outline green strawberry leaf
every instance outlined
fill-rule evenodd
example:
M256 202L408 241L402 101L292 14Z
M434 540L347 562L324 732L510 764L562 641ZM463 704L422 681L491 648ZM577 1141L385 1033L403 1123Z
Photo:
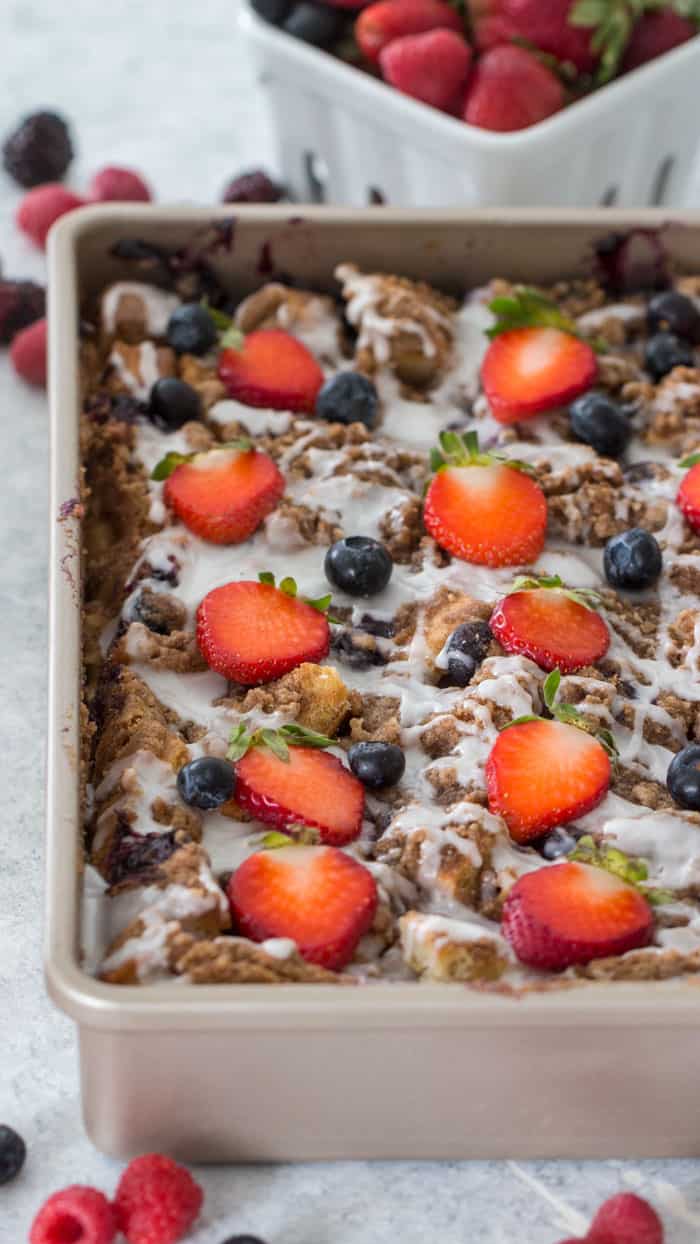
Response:
M653 906L673 901L674 895L669 891L644 885L648 878L648 865L644 859L629 856L621 850L606 844L598 846L592 836L587 835L579 839L577 846L566 858L570 861L579 862L603 869L634 888Z
M243 333L235 326L231 326L224 332L220 334L219 341L220 350L230 348L239 351L243 348L245 337Z
M297 840L292 836L276 831L271 831L263 836L260 844L263 849L272 850L297 845Z
M699 463L700 463L700 451L695 451L680 461L679 466L684 469L691 468Z
M579 589L568 588L557 574L553 576L517 576L508 594L524 591L542 589L555 591L592 611L596 611L601 603L600 595L595 590L583 588Z
M324 749L335 745L335 741L329 737L313 731L298 723L291 723L280 728L279 733L293 745L312 748Z
M188 454L183 454L175 451L171 451L164 456L156 465L153 470L150 478L155 481L163 481L169 478L178 466L191 462L196 455L194 453Z
M515 286L512 296L495 298L489 305L489 309L496 318L496 323L486 331L489 338L493 339L505 332L515 329L530 327L553 327L578 337L577 326L573 320L563 314L557 305L547 297L531 287L523 286Z
M276 582L274 574L271 572L260 572L258 575L258 579L261 584L272 586L276 586Z
M286 743L281 733L281 731L263 728L253 737L253 745L264 745L268 747L278 759L285 763L289 763L289 751Z
M432 449L430 457L431 470L436 473L449 467L476 466L487 466L495 464L502 464L530 475L534 474L533 466L522 461L508 458L507 455L494 452L482 452L479 447L478 434L471 430L462 435L453 431L444 431L439 434L439 449Z
M228 759L235 763L244 756L253 742L254 736L251 736L243 723L239 723L231 732L229 739L229 744L226 755Z

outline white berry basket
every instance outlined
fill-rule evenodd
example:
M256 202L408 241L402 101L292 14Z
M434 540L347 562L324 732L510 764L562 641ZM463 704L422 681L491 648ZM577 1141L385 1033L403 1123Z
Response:
M404 95L367 74L287 34L258 17L248 0L242 0L240 20L269 103L278 149L279 170L295 199L360 206L382 201L398 206L598 206L690 205L699 135L696 108L700 78L700 37L608 85L543 122L514 134L497 134L472 127Z

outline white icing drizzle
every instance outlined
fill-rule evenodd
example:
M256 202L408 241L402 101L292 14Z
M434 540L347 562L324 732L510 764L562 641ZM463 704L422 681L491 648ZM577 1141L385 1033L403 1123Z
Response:
M484 764L498 732L497 710L511 717L541 711L542 672L526 658L501 656L484 661L478 685L463 689L438 687L428 662L444 670L447 661L429 650L422 615L409 645L400 650L391 640L379 641L387 664L366 669L336 665L348 689L396 700L407 765L402 785L403 801L385 834L422 836L417 877L410 882L386 862L368 861L384 901L398 914L420 907L404 938L404 952L435 933L456 944L486 936L500 944L499 926L459 904L441 879L442 852L449 846L477 870L483 861L476 843L456 831L470 821L491 837L489 866L502 889L526 872L548 865L537 852L513 845L501 821L468 796L447 809L437 805L430 777L453 775L458 790L483 789ZM382 524L419 490L381 460L386 446L426 451L449 423L477 429L483 441L504 434L477 390L489 319L485 291L476 291L452 317L433 312L454 339L450 366L426 403L406 400L388 367L391 337L398 332L416 332L427 354L433 347L425 327L412 319L390 319L378 313L379 279L343 266L337 271L346 291L348 320L360 329L359 345L371 347L380 366L376 379L382 410L381 425L361 462L361 472L343 473L345 451L317 445L319 424L311 419L295 421L296 439L280 459L289 499L314 509L347 534L382 535ZM305 544L291 518L275 511L252 538L236 548L210 545L170 520L162 503L162 485L150 482L151 518L161 529L144 542L134 574L146 564L156 573L142 581L159 591L171 591L184 606L191 629L200 600L212 588L269 570L279 577L293 573L304 594L315 598L329 590L323 570L324 548ZM656 701L663 691L700 703L700 615L694 623L694 638L681 664L673 664L670 628L683 609L698 610L698 601L665 576L659 596L660 618L655 658L639 658L611 623L610 656L636 694L624 702L634 724L621 726L622 697L585 703L616 736L622 759L644 778L664 784L672 752L643 738L645 721L665 726L679 745L685 740L681 726ZM680 812L656 812L610 793L599 807L576 824L648 863L651 884L676 889L700 885L700 828ZM230 731L241 715L223 703L227 682L214 673L174 674L146 661L143 626L133 620L134 591L124 606L127 651L135 672L180 722L197 724L204 732L189 748L190 756L224 753ZM511 584L517 568L493 570L456 561L440 567L426 554L420 569L396 564L387 590L365 602L333 592L334 605L350 607L355 626L365 613L389 622L402 606L427 603L444 587L493 604ZM687 532L674 502L682 472L666 452L634 438L628 461L658 460L669 470L666 479L645 479L633 488L646 500L667 505L667 523L657 535L667 564L700 569L700 556L678 552ZM101 800L119 777L130 784L129 805L136 833L162 832L149 811L154 797L175 798L174 771L145 752L111 768L96 795ZM533 463L549 463L553 472L594 463L612 479L618 468L599 460L589 447L563 441L549 415L528 421L528 440L508 443L508 455ZM235 868L258 846L260 826L211 813L203 815L204 843L215 875ZM550 536L534 572L559 575L568 585L594 588L602 584L602 552ZM214 425L241 423L252 437L286 434L295 418L290 412L256 409L228 400L217 403L207 416ZM138 955L148 980L163 970L173 907L147 896L148 918ZM135 456L149 474L164 452L189 450L184 433L166 434L145 421L137 426ZM680 927L659 929L654 949L700 950L700 918L692 903L664 907L688 921ZM362 958L382 956L381 963L352 967L355 974L404 979L408 971L397 947L385 952L377 938L363 939ZM325 361L336 329L335 316L327 313L302 331L297 321L292 330ZM422 744L423 732L443 719L453 724L457 741L451 753L430 761ZM580 326L590 331L610 316L631 324L644 310L624 302L581 316ZM683 381L656 398L656 410L672 409L675 402L700 397L700 387ZM156 290L148 304L152 335L161 335L173 309ZM102 304L106 324L113 320L121 294L151 287L114 285ZM278 714L247 713L249 728L284 724ZM610 686L598 679L572 676L588 693ZM630 486L618 497L619 516L626 521ZM120 896L107 901L131 909L136 900ZM275 953L285 958L295 947L284 939ZM364 840L348 849L364 861ZM175 587L157 577L176 569ZM289 474L304 455L304 477ZM522 981L539 977L518 969ZM129 957L123 947L117 965Z
M101 319L103 331L110 336L115 332L118 322L120 304L125 297L140 299L144 309L146 333L155 337L165 336L169 319L180 304L179 297L146 282L116 282L106 290L102 298L101 307Z

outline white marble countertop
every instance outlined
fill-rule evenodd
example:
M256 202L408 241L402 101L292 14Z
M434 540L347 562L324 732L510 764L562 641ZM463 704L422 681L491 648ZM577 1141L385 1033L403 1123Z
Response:
M75 1040L72 1024L52 1008L44 993L40 963L43 772L46 685L47 433L45 400L13 378L5 351L0 358L0 425L2 429L0 671L2 789L6 791L0 878L0 1119L16 1127L27 1141L29 1157L21 1178L0 1190L0 1241L14 1244L24 1240L33 1214L50 1190L78 1181L113 1190L120 1167L93 1150L81 1128ZM240 168L268 162L272 148L260 98L235 27L236 0L123 0L108 6L100 0L5 0L0 6L0 131L3 135L21 113L52 105L72 119L81 149L70 178L78 189L100 164L126 162L142 169L162 200L213 202L225 180ZM444 1244L549 1244L584 1230L591 1213L604 1198L627 1187L643 1189L664 1213L668 1244L689 1244L700 1237L700 1165L693 1161L640 1163L350 1163L205 1169L197 1172L206 1190L205 1214L192 1244L221 1244L232 1232L252 1232L275 1244L421 1244L428 1239ZM11 222L20 194L9 179L0 173L0 253L6 275L43 277L44 261L18 235ZM221 1090L235 1095L235 1077Z

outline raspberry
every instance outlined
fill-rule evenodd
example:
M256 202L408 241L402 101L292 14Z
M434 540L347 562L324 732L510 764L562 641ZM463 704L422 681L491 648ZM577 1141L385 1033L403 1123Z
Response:
M148 186L140 175L131 169L114 166L107 166L96 173L90 182L87 193L87 198L92 201L124 201L146 202L151 201L152 195Z
M590 1244L663 1244L664 1232L660 1219L649 1203L632 1193L623 1193L611 1198L602 1205L591 1224L588 1237Z
M34 1219L30 1232L29 1244L66 1244L69 1240L75 1244L111 1244L116 1235L116 1223L114 1211L108 1200L101 1192L89 1187L73 1185L50 1196Z
M37 387L45 388L47 380L47 320L43 318L19 332L14 338L9 352L13 366L18 375L27 382Z
M444 29L437 29L423 33L406 35L391 42L380 52L380 64L385 80L402 92L436 108L447 109L456 102L458 96L465 87L471 64L472 54L470 45L456 32Z
M53 112L44 111L27 116L6 140L3 149L3 164L8 173L21 185L28 188L47 182L59 180L65 173L73 156L73 149L69 130L64 120Z
M186 1169L164 1155L150 1154L137 1158L129 1164L120 1179L114 1201L118 1225L130 1244L175 1244L190 1228L198 1216L203 1200L202 1190Z
M222 203L271 203L279 201L285 197L285 188L276 183L262 170L254 170L241 174L228 183L222 194Z
M39 186L29 191L20 204L16 217L19 228L28 235L37 247L44 249L48 232L55 221L68 212L83 205L85 200L56 182Z
M31 281L22 281L0 280L0 344L7 345L19 331L40 318L45 314L45 291L43 287Z

